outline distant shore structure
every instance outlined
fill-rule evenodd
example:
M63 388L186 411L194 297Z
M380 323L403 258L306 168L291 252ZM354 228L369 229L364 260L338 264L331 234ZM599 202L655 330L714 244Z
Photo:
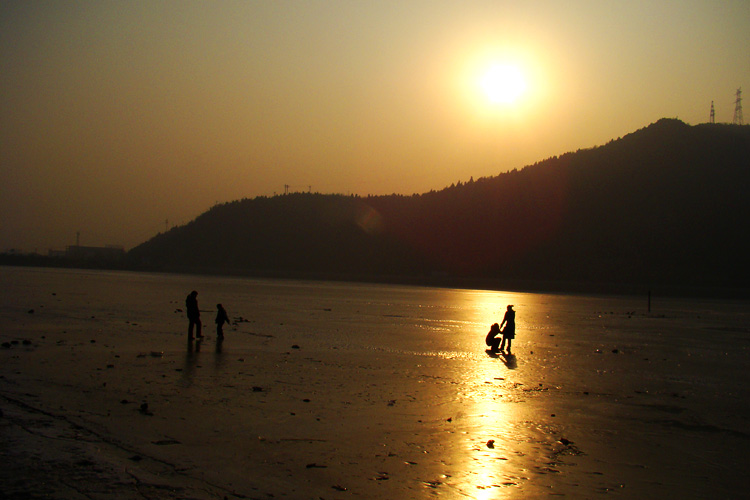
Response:
M733 120L733 124L739 125L743 125L744 121L742 107L741 87L737 89L736 93L735 108Z
M93 262L115 262L121 260L125 257L125 248L121 245L106 245L102 247L98 246L82 246L80 242L80 232L76 232L76 245L68 245L64 251L50 249L47 256L73 260Z
M710 116L709 123L714 124L715 122L715 116L714 101L711 101L710 114Z
M91 246L69 245L64 252L56 252L50 251L50 256L55 256L78 260L89 261L115 262L125 257L125 253L124 247L117 245L106 245L103 247Z

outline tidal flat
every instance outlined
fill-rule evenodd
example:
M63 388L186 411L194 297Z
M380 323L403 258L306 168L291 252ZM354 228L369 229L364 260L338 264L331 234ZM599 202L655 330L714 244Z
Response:
M750 302L654 297L649 312L646 297L527 293L400 286L76 270L0 267L0 457L0 488L8 498L368 499L466 498L478 499L578 498L736 498L743 495L750 422ZM507 303L517 310L514 358L492 357L485 352L484 337L492 323L501 321ZM197 289L205 336L201 341L188 341L185 296ZM213 323L217 303L223 304L232 320L220 342Z

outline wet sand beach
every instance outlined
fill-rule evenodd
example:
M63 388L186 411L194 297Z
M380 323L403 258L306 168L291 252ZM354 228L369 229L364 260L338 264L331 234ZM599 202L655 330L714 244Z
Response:
M750 443L748 302L656 298L650 313L644 297L592 297L375 285L236 279L86 271L0 268L0 457L0 487L7 498L384 499L445 498L739 498L745 494L746 449ZM490 324L500 320L507 304L516 305L518 326L513 358L487 356L483 342ZM183 300L191 289L198 290L206 339L188 342ZM213 323L216 302L223 303L233 321L218 344Z

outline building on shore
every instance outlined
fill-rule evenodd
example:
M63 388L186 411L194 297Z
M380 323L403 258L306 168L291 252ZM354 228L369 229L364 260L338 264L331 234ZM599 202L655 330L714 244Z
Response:
M69 245L61 256L57 251L55 256L59 256L73 260L86 261L111 262L115 262L124 258L125 254L124 247L116 245L107 245L103 247L99 247L75 245ZM52 251L50 251L50 256L53 256Z

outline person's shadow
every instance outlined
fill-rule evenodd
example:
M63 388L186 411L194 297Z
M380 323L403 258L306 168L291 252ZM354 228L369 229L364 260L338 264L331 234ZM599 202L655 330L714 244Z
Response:
M517 366L517 360L515 355L511 354L506 354L502 353L500 357L508 369L515 369Z
M223 337L217 337L215 345L214 364L214 369L218 372L222 371L225 363L225 356L223 353Z
M182 385L188 387L192 385L196 367L198 360L198 354L200 351L202 343L201 340L195 341L192 339L188 339L187 348L184 360L184 364L182 370L182 374L181 381Z

